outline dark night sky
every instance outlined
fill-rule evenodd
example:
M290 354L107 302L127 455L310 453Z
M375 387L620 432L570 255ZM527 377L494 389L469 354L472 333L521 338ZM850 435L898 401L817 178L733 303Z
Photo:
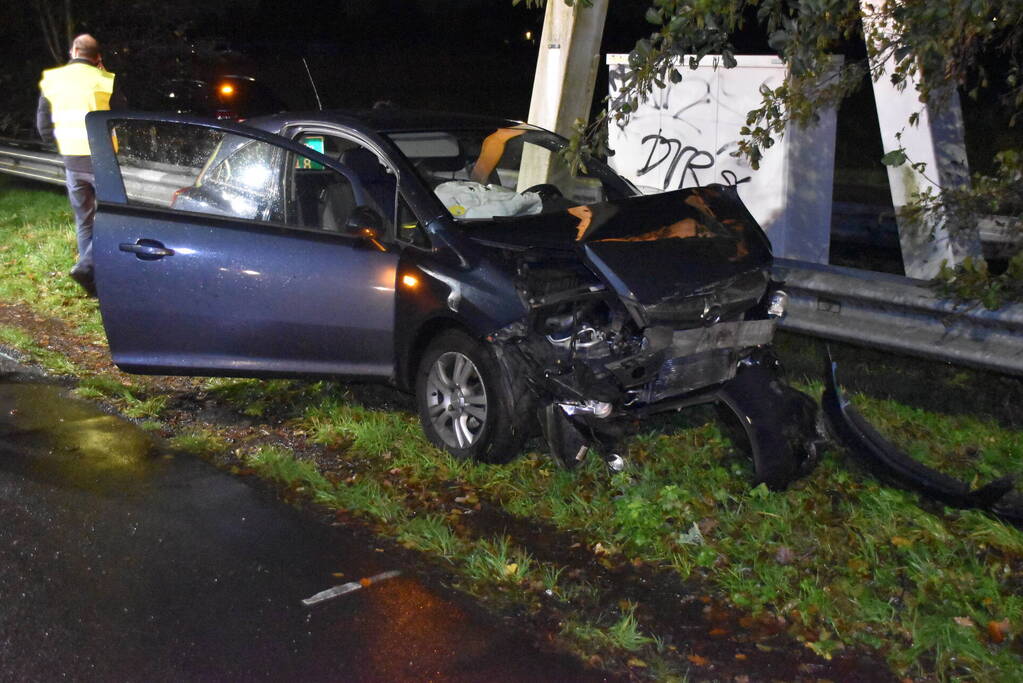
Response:
M294 109L312 108L316 105L301 58L306 57L326 107L365 107L383 99L410 108L474 112L526 119L544 10L513 5L511 0L186 0L70 0L80 30L92 31L105 45L105 64L117 74L132 107L149 108L159 84L173 77L209 78L216 73L238 73L256 77ZM6 64L0 75L7 106L0 110L0 134L31 136L40 71L56 65L44 46L34 2L0 2L0 56ZM602 52L627 52L653 28L643 18L652 0L610 0ZM969 130L971 120L981 121L983 130L1004 130L1004 113L986 103L963 102ZM869 88L863 88L846 109L875 127ZM856 124L840 137L854 151L873 141L874 132ZM765 38L752 31L735 39L741 53L766 52ZM598 70L597 98L607 92L606 68ZM992 151L985 149L978 157L989 160ZM524 40L525 31L533 31L534 41ZM862 54L862 43L852 49Z
M93 32L105 46L105 65L118 74L131 104L145 104L159 82L169 77L209 77L215 72L232 72L255 76L283 98L293 108L312 108L315 103L301 60L305 56L326 106L362 107L384 99L409 107L471 111L526 118L544 10L513 5L511 0L229 0L223 3L206 0L71 0L79 29ZM7 116L30 117L41 69L55 65L41 38L37 14L29 3L1 3L0 24L5 27L0 53L11 67L0 78L18 114L9 109ZM652 28L642 19L649 0L612 0L605 33L604 51L627 51ZM533 42L524 39L525 31L533 31ZM597 84L600 92L606 89L606 78Z

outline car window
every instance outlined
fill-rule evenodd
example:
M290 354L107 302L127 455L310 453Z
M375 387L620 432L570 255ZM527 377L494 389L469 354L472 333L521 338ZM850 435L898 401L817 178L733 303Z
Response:
M120 169L128 204L171 209L254 220L279 221L283 215L283 199L281 189L281 169L284 151L274 145L199 125L133 120L112 120L111 124L116 148L116 158Z
M380 230L383 237L393 235L397 203L397 179L372 151L346 139L307 135L298 141L336 160L345 170L344 174L302 155L267 142L194 124L128 120L113 120L111 129L116 142L116 154L129 204L283 224L305 229L343 233L356 207L369 207L380 216Z

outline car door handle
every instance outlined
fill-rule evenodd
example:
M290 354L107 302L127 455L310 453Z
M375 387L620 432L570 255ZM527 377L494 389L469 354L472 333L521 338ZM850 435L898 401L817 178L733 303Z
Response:
M125 252L134 253L140 258L144 260L153 260L172 255L175 253L172 249L168 249L162 244L154 240L139 239L136 243L120 243L119 249Z

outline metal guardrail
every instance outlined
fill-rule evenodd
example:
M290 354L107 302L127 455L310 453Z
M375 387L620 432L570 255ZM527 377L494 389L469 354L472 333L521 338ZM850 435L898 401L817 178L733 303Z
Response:
M52 184L65 185L65 171L62 158L48 146L41 143L29 143L7 139L0 139L0 172Z
M783 281L790 297L788 314L781 324L782 328L815 336L1009 373L1023 375L1023 304L1008 305L996 311L989 311L978 304L966 305L941 297L927 282L888 274L776 258L774 272L775 279Z
M65 171L62 157L43 143L23 142L0 138L0 172L53 184L65 185ZM137 168L125 167L121 169L128 196L134 198L158 199L169 203L174 191L192 184L194 180L194 172L184 168L165 164L149 164L149 168Z
M991 312L977 305L967 306L940 297L926 282L882 273L782 259L775 259L775 279L785 281L790 298L789 313L780 327L805 334L1009 373L1023 375L1023 305L1016 304ZM45 151L42 145L0 139L0 172L56 184L64 184L63 163L57 154ZM125 168L126 183L145 193L168 193L191 182L179 169L169 168L132 173Z

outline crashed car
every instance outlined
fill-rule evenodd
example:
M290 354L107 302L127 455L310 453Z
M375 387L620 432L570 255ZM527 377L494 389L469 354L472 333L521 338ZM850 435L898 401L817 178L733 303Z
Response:
M458 457L503 463L520 452L527 437L543 435L554 459L571 468L593 452L613 466L622 461L622 439L638 421L656 413L714 401L734 413L750 441L757 481L781 489L814 462L816 403L783 382L769 345L787 298L772 276L770 242L731 187L712 186L644 196L599 160L588 160L585 171L573 174L562 158L567 141L537 127L510 120L385 109L361 113L325 112L274 115L240 124L170 115L98 111L87 116L99 198L94 245L99 303L114 362L126 372L264 377L331 377L389 382L412 393L428 440Z

